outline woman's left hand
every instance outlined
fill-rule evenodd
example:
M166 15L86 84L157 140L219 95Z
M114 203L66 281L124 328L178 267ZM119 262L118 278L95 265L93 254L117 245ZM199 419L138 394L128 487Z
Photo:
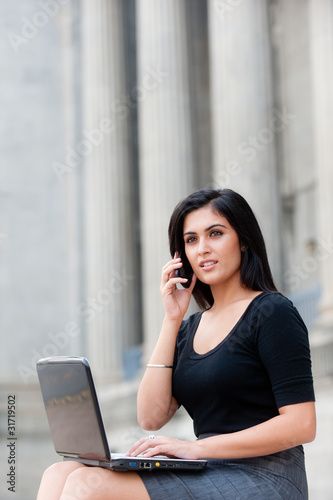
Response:
M163 455L171 458L194 459L198 459L198 451L196 442L187 441L183 441L162 436L156 436L150 435L139 440L131 447L126 456L137 456L141 454L146 458L155 456L156 455Z

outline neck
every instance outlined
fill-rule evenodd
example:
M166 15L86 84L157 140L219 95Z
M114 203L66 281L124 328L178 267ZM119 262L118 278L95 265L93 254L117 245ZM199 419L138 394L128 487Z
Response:
M245 287L238 281L227 285L211 285L211 289L214 300L214 303L211 309L214 310L220 310L233 302L247 298L255 292L250 289Z

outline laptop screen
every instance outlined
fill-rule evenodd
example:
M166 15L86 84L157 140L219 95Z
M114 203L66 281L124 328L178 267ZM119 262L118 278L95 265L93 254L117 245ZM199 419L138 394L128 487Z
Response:
M111 460L107 442L89 366L84 363L84 358L71 358L64 361L52 358L40 360L37 364L37 370L46 411L54 443L55 450L61 455L69 455L97 460Z

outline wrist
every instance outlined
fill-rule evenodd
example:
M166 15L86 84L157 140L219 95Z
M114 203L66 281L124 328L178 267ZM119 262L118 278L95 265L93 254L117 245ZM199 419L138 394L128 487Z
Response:
M206 456L204 447L202 445L202 440L197 439L197 440L193 442L193 458L196 460L206 459L207 458Z
M217 458L216 453L216 448L218 447L215 438L218 436L213 436L215 437L210 437L199 439L198 438L196 442L197 448L196 446L197 459ZM219 437L221 436L220 434Z
M148 364L164 365L169 366L173 365L175 349L176 340L179 329L181 322L179 321L170 320L167 318L163 318L162 326L157 343L153 352L149 360Z
M162 329L163 327L165 328L174 330L176 333L177 334L182 322L183 318L173 318L166 315L165 315L162 322Z

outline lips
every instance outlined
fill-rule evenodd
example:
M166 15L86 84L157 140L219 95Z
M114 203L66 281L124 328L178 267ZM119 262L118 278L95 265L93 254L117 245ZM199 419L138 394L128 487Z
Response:
M217 261L215 260L204 260L206 261L201 261L199 265L202 268L207 268L215 265L216 263L217 265Z

